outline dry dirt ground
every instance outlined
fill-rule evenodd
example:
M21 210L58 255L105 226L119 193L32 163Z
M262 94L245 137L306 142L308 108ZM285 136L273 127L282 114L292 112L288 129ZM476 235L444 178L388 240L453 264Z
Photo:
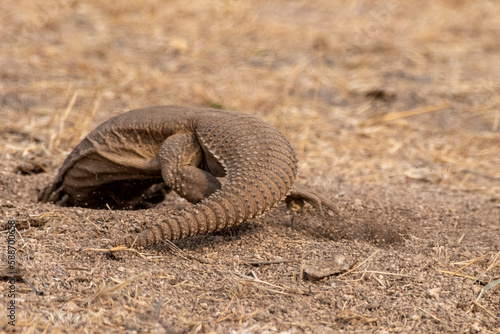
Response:
M328 1L163 1L21 0L2 3L0 41L0 255L2 259L0 289L0 331L26 333L234 333L447 332L500 333L500 257L500 1ZM36 202L38 191L53 178L64 158L83 136L105 119L133 108L167 104L218 107L253 114L273 124L291 141L301 162L299 180L337 203L339 214L316 212L313 208L281 205L263 217L222 232L140 250L105 252L101 250L110 240L138 230L185 204L173 195L157 208L133 212L64 208ZM7 227L9 217L16 221L16 280L12 285L7 270ZM15 328L9 324L7 305L15 301ZM15 298L8 296L13 284Z

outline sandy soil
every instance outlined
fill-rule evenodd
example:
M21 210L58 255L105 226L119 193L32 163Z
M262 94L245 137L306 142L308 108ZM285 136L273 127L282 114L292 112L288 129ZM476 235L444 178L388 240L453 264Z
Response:
M2 5L0 39L0 247L0 331L24 333L254 333L428 332L500 333L500 257L500 79L499 52L500 3L493 1L286 1L172 1L167 3L156 0L104 3L93 0L40 2L25 0ZM218 107L256 115L277 127L293 144L301 163L299 180L336 203L339 214L317 212L312 206L281 205L264 216L225 231L140 250L106 252L102 248L112 240L137 231L186 203L172 194L156 208L131 212L69 208L37 203L37 193L53 178L66 155L90 130L109 117L134 108L167 104ZM8 219L16 221L16 272L14 285L8 272ZM15 328L9 324L7 306L15 302ZM13 285L16 297L8 297Z

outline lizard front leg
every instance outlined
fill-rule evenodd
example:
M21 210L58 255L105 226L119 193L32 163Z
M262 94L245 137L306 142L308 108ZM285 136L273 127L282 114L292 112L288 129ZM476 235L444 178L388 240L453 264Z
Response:
M221 188L221 184L215 176L208 172L199 168L202 164L204 158L202 149L193 133L181 132L168 137L162 144L159 151L159 157L161 165L161 171L165 184L173 190L180 196L192 203L197 203Z

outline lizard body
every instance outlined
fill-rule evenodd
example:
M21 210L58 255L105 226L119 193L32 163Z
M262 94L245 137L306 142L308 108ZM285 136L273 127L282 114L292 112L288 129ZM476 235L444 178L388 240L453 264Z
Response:
M287 196L306 200L318 205L324 204L333 209L333 204L300 186L292 190L297 172L297 162L294 151L286 139L270 125L252 116L223 110L189 108L174 106L164 106L133 110L109 119L86 136L67 157L54 181L45 187L39 195L39 201L55 203L64 206L77 206L94 208L133 209L150 207L162 201L168 191L172 190L195 205L169 215L161 222L151 223L148 229L137 236L129 236L122 241L127 245L148 246L167 240L173 240L220 230L263 214ZM223 184L217 177L225 177Z

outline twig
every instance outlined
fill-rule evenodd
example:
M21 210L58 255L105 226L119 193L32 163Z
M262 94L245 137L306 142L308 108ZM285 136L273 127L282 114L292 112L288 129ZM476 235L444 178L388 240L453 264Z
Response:
M490 254L484 254L484 255L480 257L473 260L469 263L460 268L452 274L452 276L457 274L459 272L475 263L485 257L489 255Z
M499 264L500 264L500 261L497 261L500 255L500 252L498 252L493 258L491 261L491 263L486 270L483 271L485 272L480 273L476 278L474 282L479 281L480 277L484 275L489 271Z
M378 254L379 250L376 250L375 252L370 255L370 256L360 263L350 269L344 273L341 274L336 277L338 278L342 277L352 272L361 266L372 258L377 254Z
M433 318L439 322L441 322L443 321L429 312L419 307L416 308L422 311Z
M265 265L274 264L286 263L293 262L292 260L282 259L278 260L262 261L256 261L249 260L251 261L243 260L242 260L243 262L253 266Z
M115 285L108 288L104 287L100 289L92 296L87 300L88 304L89 304L94 301L98 298L105 298L109 296L122 289L131 284L131 282L141 277L147 275L144 273L142 274L136 275L132 277L125 281L119 283ZM119 282L118 280L114 279L115 282Z
M497 316L480 304L476 302L478 301L472 301L472 303L482 310L495 319L497 319Z
M411 277L413 276L402 274L387 272L385 272L369 270L363 270L365 271L361 271L353 272L354 273L372 273L377 274L388 275L404 277Z
M122 245L120 246L114 247L109 249L89 248L84 249L83 251L87 251L106 252L125 251L129 251L137 253L137 254L145 259L148 259L148 257L144 254L133 248L128 248Z
M445 274L449 274L453 276L457 276L466 278L474 280L476 279L476 277L468 276L470 275L461 274L454 272L449 271L441 270L438 269L437 271Z
M228 318L229 315L224 317L221 316L224 315L232 304L236 295L236 291L232 296L230 301L226 308L224 310L219 317L215 322L216 323L220 322Z
M205 264L214 264L211 262L206 260L190 255L185 252L172 242L168 240L165 241L165 242L172 251L177 254L177 255L189 260L194 260L200 263Z
M265 281L248 276L243 274L237 273L231 273L234 275L244 280L255 283L258 283L272 287L280 289L299 294L307 294L307 292L292 288L289 287L276 285ZM285 294L284 292L271 289L267 289L270 291Z
M496 266L500 264L500 260L499 262L498 260L500 256L500 250L494 257L491 261L491 263L485 271L485 273L487 272Z
M398 119L406 118L412 116L438 111L449 108L451 106L446 102L438 105L429 106L407 110L406 111L394 112L378 117L371 118L364 121L360 123L360 126L370 126L378 124L392 121Z

